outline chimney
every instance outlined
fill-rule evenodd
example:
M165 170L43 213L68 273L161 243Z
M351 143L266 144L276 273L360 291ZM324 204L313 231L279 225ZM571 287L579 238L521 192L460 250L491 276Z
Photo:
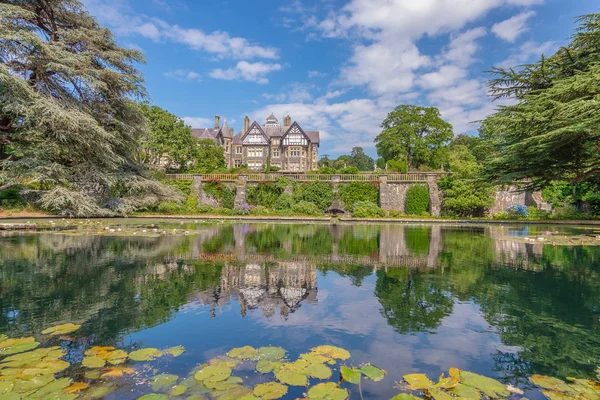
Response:
M229 130L230 136L232 136L233 138L234 128L230 128Z
M215 117L215 127L216 129L220 128L220 117L221 116L217 115Z
M291 126L291 118L288 114L285 118L284 116L284 127L288 127Z
M246 116L244 120L244 132L247 132L249 129L250 121L248 116Z

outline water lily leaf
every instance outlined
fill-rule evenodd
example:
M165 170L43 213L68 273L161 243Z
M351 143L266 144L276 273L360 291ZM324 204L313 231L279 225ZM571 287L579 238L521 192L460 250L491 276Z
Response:
M135 370L134 368L124 367L109 367L111 368L107 368L103 369L103 373L102 373L101 377L121 377L124 375L129 375L134 374Z
M184 394L188 388L188 387L181 384L180 384L172 387L169 393L170 396L179 396Z
M455 367L451 367L449 370L449 376L451 377L460 378L460 371L459 369Z
M307 376L298 372L294 371L288 370L281 368L275 374L276 378L282 383L292 386L307 386L308 382Z
M62 394L62 390L70 385L72 381L70 378L60 378L62 379L53 380L46 385L42 387L34 393L26 397L33 399L38 399L45 398L46 396L54 398L56 394L57 395Z
M142 348L144 349L135 350L129 354L129 358L134 361L151 361L161 356L162 352L155 348Z
M476 389L470 386L467 386L459 383L456 387L449 389L449 392L453 394L462 399L469 400L479 400L481 397L481 393Z
M563 381L557 378L544 376L535 374L537 375L530 376L529 380L536 385L549 390L564 392L570 394L575 394L572 387Z
M260 398L253 395L254 394L251 394L244 396L239 399L240 400L260 400Z
M193 378L201 382L216 382L223 381L230 377L232 369L226 366L220 365L209 365L196 372Z
M181 345L179 346L172 347L162 351L163 354L166 354L171 355L175 357L177 357L184 353L185 352L185 348Z
M69 362L62 360L49 360L45 361L41 361L29 367L22 370L22 375L25 376L43 375L48 374L53 374L57 373L66 369L70 366Z
M213 389L217 391L224 391L232 389L237 387L244 381L240 378L231 376L223 381L205 381L204 385L205 384L207 388Z
M432 387L425 389L425 391L426 395L427 394L429 398L436 400L455 400L455 397L454 397L441 389L440 389L436 387Z
M94 386L87 390L85 394L88 398L94 399L98 399L103 398L114 391L116 389L114 386L110 385L103 385L99 386Z
M8 380L0 380L0 395L5 394L11 392L14 386L14 384L12 381Z
M209 364L219 366L217 365L225 366L230 368L234 368L236 366L240 363L240 361L232 358L226 357L218 357L210 360L209 359Z
M401 393L402 394L399 394L390 399L391 400L416 400L421 399L421 398L413 396L413 395Z
M90 384L83 382L74 382L69 386L62 390L66 393L78 393L83 390L88 388Z
M163 394L156 394L152 393L154 394L147 394L137 398L139 399L137 400L169 400L169 398L167 395Z
M84 377L91 380L98 379L101 377L102 372L99 370L88 370L84 372Z
M264 374L269 373L269 372L278 370L281 367L282 363L278 361L272 362L274 361L266 360L261 360L256 364L256 369L259 373Z
M551 400L564 400L573 399L573 396L568 394L563 393L549 390L541 390L542 394Z
M473 373L465 371L460 371L460 381L464 384L476 388L487 396L491 398L499 398L508 396L510 393L503 384L491 378L486 377Z
M57 325L46 329L41 332L42 334L46 335L48 334L52 336L58 335L62 335L71 333L77 330L82 326L80 325L71 323L67 323L65 324Z
M97 356L87 356L82 360L82 364L84 367L91 368L101 368L105 366L106 362L104 359Z
M435 384L424 374L410 374L402 376L406 382L411 390L422 390L429 387L431 387Z
M258 359L261 360L278 361L284 358L286 352L282 347L276 347L269 346L267 347L262 347L258 349Z
M55 347L44 348L40 348L30 351L13 355L4 359L0 365L0 368L7 367L22 367L34 364L37 362L44 360L56 360L62 357L66 353L61 348L54 346Z
M153 391L157 391L166 390L172 387L176 383L179 378L177 375L167 374L162 374L153 376L151 386Z
M287 394L288 390L287 386L281 384L276 382L267 382L269 383L260 384L256 385L253 390L253 395L261 398L265 400L272 400L279 399Z
M567 381L572 382L569 386L573 388L576 392L600 392L600 383L592 381L585 379L579 379L567 377Z
M459 378L457 377L453 377L451 376L446 378L443 373L442 373L437 384L435 384L435 387L445 389L451 389L455 387L459 384Z
M113 365L117 365L121 364L126 361L126 360L128 356L127 352L126 352L122 350L115 350L115 351L108 353L107 356L106 360L109 363Z
M350 352L342 348L334 346L326 345L322 345L324 346L319 346L312 349L311 350L313 353L326 356L331 358L343 360L350 358Z
M330 368L323 364L309 364L309 366L304 370L304 374L316 379L328 379L332 377L332 372Z
M386 372L383 370L374 366L370 365L364 365L360 370L360 372L368 378L376 382L378 382L384 379Z
M14 386L12 392L17 393L23 393L31 391L45 386L51 382L54 381L54 377L50 375L41 375L39 376L25 377L21 377L17 379L13 380Z
M305 371L311 364L305 360L301 359L299 359L291 363L282 363L282 367L285 369L292 371L301 373L305 373Z
M222 392L218 392L217 400L237 400L245 396L252 394L252 390L248 388L238 385L238 386Z
M324 355L311 352L303 354L302 353L299 357L299 358L307 361L310 363L319 364L323 364L325 363L330 364L334 364L337 362L332 358L328 357Z
M334 382L327 382L318 384L309 389L307 396L310 399L318 400L322 399L333 400L344 400L348 398L349 394L348 390L339 388L337 386Z
M26 337L24 338L19 338L7 339L1 342L0 343L0 356L5 355L10 355L24 352L35 349L40 343L35 341L34 337Z
M341 366L340 369L341 375L344 380L350 383L357 384L361 383L360 382L361 376L362 375L360 370L355 368L351 368L346 366Z
M229 357L236 358L242 360L248 360L257 359L259 353L256 349L250 346L243 346L245 347L235 348L229 351L227 354Z

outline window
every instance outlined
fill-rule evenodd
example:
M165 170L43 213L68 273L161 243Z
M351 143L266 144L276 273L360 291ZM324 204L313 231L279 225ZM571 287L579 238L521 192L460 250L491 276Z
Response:
M242 146L236 146L235 151L236 149L236 154L241 155L243 151L241 150L243 150Z
M307 145L307 141L304 135L300 133L290 133L285 137L284 142L285 145Z
M234 166L235 168L239 168L241 165L241 161L240 159L236 159L235 161L234 159Z
M230 153L230 143L228 142L227 141L225 149L226 153Z
M264 137L260 134L251 134L246 138L245 142L248 143L256 144L257 143L263 143L264 141Z
M278 145L280 144L280 140L278 139L272 139L272 144L274 145Z
M293 171L299 171L300 169L300 164L298 163L288 163L288 170Z
M275 158L279 158L280 156L280 150L277 148L273 149L272 150L272 157Z
M263 148L261 147L249 147L248 150L247 156L250 157L262 157L263 155Z
M249 168L253 170L258 170L262 169L262 162L248 162L248 168Z
M290 147L288 151L289 151L289 156L292 157L300 157L301 155L301 148L297 147Z

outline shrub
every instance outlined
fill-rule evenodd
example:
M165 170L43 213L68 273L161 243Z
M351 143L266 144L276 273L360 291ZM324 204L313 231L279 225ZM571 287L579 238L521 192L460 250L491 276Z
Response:
M260 215L258 216L270 215L271 213L271 211L267 208L263 206L256 206L250 208L250 214L253 215Z
M250 212L251 206L247 205L244 205L244 206L237 208L233 210L233 215L250 215Z
M511 218L527 218L529 217L528 210L526 206L522 204L514 204L507 207L506 211L507 215Z
M22 208L26 206L26 202L23 198L21 194L23 187L19 185L17 185L0 192L0 208L7 209L11 209Z
M356 167L345 167L347 168L340 169L338 172L341 174L359 174L360 172L360 170Z
M208 182L203 184L204 191L209 195L216 199L223 208L233 209L235 197L235 190L230 188L222 182Z
M157 208L160 213L165 214L178 214L185 213L186 209L183 205L175 202L163 202L159 204Z
M303 200L299 202L294 204L291 211L295 214L305 215L312 216L323 215L323 210L315 204Z
M286 193L282 193L279 197L275 203L274 208L276 210L291 210L291 209L293 205L294 201L292 196Z
M405 216L406 215L402 212L394 210L389 210L388 212L388 216L392 218L401 218Z
M170 180L166 181L166 183L171 186L176 188L180 191L185 195L186 195L190 194L191 190L191 186L193 185L193 181L185 180Z
M187 198L185 205L185 207L187 211L194 212L198 209L198 197L195 193L190 193Z
M386 164L388 170L401 173L407 173L409 168L409 167L406 161L402 160L388 160Z
M333 201L333 188L329 183L323 182L306 182L296 186L294 192L294 200L296 203L303 201L315 204L321 211L327 210Z
M405 209L407 214L412 215L420 215L424 212L429 212L429 188L425 185L411 185L408 189L406 194Z
M541 220L545 220L550 219L551 215L549 211L541 210L533 206L529 206L527 209L528 214L530 219Z
M386 216L386 212L379 207L375 203L368 201L359 201L354 204L352 211L352 216L358 218L373 218L382 217Z
M267 208L273 208L279 196L281 191L274 185L270 182L261 182L256 186L252 187L248 187L246 193L248 202L253 205L266 207Z
M379 197L379 190L378 185L364 182L353 182L345 184L341 184L339 190L338 195L348 210L351 212L356 202L365 201L377 204Z

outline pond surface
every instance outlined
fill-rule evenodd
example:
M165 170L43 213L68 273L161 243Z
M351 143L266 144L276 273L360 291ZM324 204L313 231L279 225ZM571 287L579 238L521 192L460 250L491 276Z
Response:
M38 233L7 233L0 237L0 333L13 337L36 335L49 326L70 321L82 325L75 342L62 344L73 348L72 359L81 359L83 350L95 345L125 348L184 346L187 352L173 360L156 362L155 370L186 376L196 366L241 345L285 347L291 360L319 345L328 344L346 348L352 355L348 365L370 363L388 371L382 382L362 381L362 397L385 400L400 392L394 387L404 374L422 372L435 379L451 367L479 373L522 388L528 398L542 398L526 380L532 374L594 378L600 359L600 246L554 246L546 241L522 242L522 236L536 237L547 231L596 234L593 229L537 226L351 225L204 222L198 221L105 220L95 224L74 222L76 229ZM138 377L136 383L126 384L107 398L135 398L152 390ZM361 398L356 385L344 384L354 398ZM303 388L293 388L286 398L302 397Z

